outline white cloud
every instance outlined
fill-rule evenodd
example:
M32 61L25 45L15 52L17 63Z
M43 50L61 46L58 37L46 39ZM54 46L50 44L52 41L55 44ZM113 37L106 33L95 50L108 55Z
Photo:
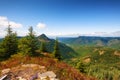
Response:
M0 28L5 28L9 25L11 25L12 28L18 28L22 27L22 24L18 23L17 23L13 21L8 20L8 18L4 16L0 16Z
M120 31L115 31L117 32L108 32L110 33L106 32L97 32L86 34L80 34L83 36L95 36L108 37L120 37Z
M5 35L5 31L4 31L0 29L0 38L3 38Z
M42 23L38 23L37 26L38 28L42 29L46 27L46 24Z
M117 32L112 32L111 35L113 36L120 37L120 31L115 31Z

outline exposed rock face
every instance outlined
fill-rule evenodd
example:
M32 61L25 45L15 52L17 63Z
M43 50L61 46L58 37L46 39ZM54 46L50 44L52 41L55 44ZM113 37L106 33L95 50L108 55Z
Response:
M115 50L114 55L119 56L120 56L120 51L116 51Z
M89 56L85 56L87 57L84 57L83 61L84 63L88 63L91 62L91 57Z
M16 67L14 67L10 69L8 68L9 69L5 69L1 71L1 75L0 80L36 80L34 79L41 80L48 80L49 77L49 80L59 80L57 79L56 78L56 74L52 71L47 71L45 67L43 66L41 66L37 64L24 64Z
M10 68L6 68L8 69L4 69L0 72L3 74L7 74L6 73L10 72Z
M88 63L92 60L90 58L86 58L84 61L86 63Z
M103 51L99 51L99 55L102 55L106 52L102 50Z

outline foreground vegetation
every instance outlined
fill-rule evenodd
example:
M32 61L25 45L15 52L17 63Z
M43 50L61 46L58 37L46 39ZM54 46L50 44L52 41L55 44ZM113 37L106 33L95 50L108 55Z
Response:
M14 54L16 55L12 55L11 58L8 59L8 60L0 62L0 70L7 68L15 67L21 64L38 64L42 66L45 66L48 71L54 71L57 76L57 78L59 78L61 80L95 80L94 78L86 76L82 74L76 69L75 69L63 62L56 60L58 59L49 58L51 57L41 55L41 57L32 57L24 56L20 54Z

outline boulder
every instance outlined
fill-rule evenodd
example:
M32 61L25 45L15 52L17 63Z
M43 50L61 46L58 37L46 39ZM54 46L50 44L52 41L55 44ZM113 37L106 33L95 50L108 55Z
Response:
M59 80L57 79L56 78L56 74L52 71L48 71L43 73L42 74L38 73L38 78L41 80L47 80L49 77L49 80Z

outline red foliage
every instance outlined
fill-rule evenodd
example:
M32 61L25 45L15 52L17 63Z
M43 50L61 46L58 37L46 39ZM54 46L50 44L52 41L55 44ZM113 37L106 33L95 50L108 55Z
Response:
M92 78L86 76L82 74L77 70L75 69L63 62L58 61L54 59L45 57L32 57L26 56L28 57L16 57L18 58L14 57L13 57L6 61L0 62L0 69L9 68L19 65L22 63L25 64L31 63L38 64L42 66L45 66L47 70L51 70L55 72L56 73L58 78L61 80L94 80L96 79Z

